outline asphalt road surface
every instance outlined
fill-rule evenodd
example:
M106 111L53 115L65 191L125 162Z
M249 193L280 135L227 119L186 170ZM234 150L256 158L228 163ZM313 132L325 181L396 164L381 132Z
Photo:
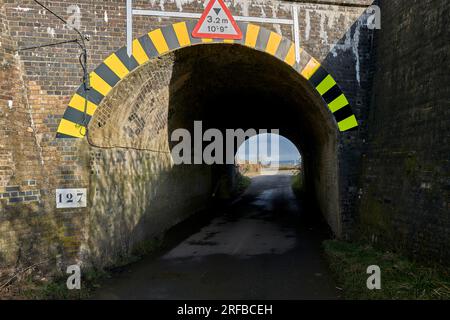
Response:
M146 258L126 268L105 281L94 295L94 299L242 299L339 299L339 293L332 280L322 254L321 243L326 234L317 224L303 220L301 205L291 191L291 175L266 175L253 178L251 185L242 197L226 208L224 214L217 217L160 256Z

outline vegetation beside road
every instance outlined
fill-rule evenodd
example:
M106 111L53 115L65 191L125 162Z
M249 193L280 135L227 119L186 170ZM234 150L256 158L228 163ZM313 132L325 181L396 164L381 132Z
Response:
M251 183L251 178L240 173L238 173L236 179L236 192L234 192L238 195L242 194L250 185Z
M85 272L82 277L82 285L80 290L68 290L66 284L68 275L63 274L57 275L51 278L44 278L38 277L30 269L30 272L20 276L16 281L16 282L0 290L0 300L4 299L21 300L75 300L88 298L94 290L98 287L101 280L109 275L107 271L90 270Z
M299 171L294 175L293 174L291 184L293 192L297 196L301 196L304 190L303 178L303 174Z
M324 242L325 253L331 270L335 276L338 286L343 292L344 299L388 300L395 299L406 300L445 300L450 299L450 270L446 269L441 266L427 266L410 260L391 252L385 252L375 249L371 246L330 240ZM366 273L370 265L378 265L381 270L381 290L368 290L366 284L367 280L370 275Z

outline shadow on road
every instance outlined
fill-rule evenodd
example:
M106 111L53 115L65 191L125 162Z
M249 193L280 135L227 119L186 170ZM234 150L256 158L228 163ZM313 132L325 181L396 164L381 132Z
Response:
M169 232L163 251L124 268L111 279L106 280L95 294L93 299L339 299L339 294L332 280L322 255L321 242L329 236L327 229L310 216L305 208L292 192L290 175L268 175L254 177L250 186L242 196L230 205L207 213L185 222L176 227Z

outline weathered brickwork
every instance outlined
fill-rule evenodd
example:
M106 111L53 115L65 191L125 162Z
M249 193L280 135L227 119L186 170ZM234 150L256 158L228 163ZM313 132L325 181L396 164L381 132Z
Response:
M363 170L359 219L362 235L382 244L401 250L423 259L431 256L448 262L450 258L450 133L449 118L450 87L449 83L450 39L450 3L446 1L386 1L382 1L382 29L377 38L375 80L372 92L373 98L368 126L369 132Z
M18 263L54 259L59 267L70 262L114 263L104 257L108 252L117 257L130 253L133 244L155 234L155 227L146 235L150 221L164 229L179 220L175 216L156 224L157 209L164 213L163 204L171 205L173 212L197 208L210 189L210 172L200 169L196 172L171 171L166 156L156 153L104 149L112 146L134 148L151 145L157 150L165 150L167 140L156 136L166 129L158 119L166 116L165 110L150 116L147 102L164 107L169 103L165 85L171 75L172 59L154 62L161 71L141 70L143 79L138 90L116 91L107 98L95 118L103 130L111 130L112 145L105 134L95 135L96 128L92 128L92 147L84 140L55 139L56 129L71 97L80 84L83 75L78 61L79 47L71 44L16 53L17 48L76 38L76 34L31 1L8 1L1 2L0 89L0 266L15 267ZM364 9L372 2L367 0L299 2L301 46L324 65L345 93L360 124L359 130L339 136L339 197L343 235L350 237L354 224L371 227L367 234L374 239L388 229L399 234L410 250L445 258L449 243L448 192L448 141L435 142L434 137L444 137L443 132L448 132L448 87L439 84L448 82L447 73L429 63L448 60L448 46L443 43L448 5L444 1L424 2L412 1L413 12L400 0L383 4L383 30L375 31L367 29ZM75 5L80 9L82 30L91 36L88 46L90 72L125 43L125 1L60 1L48 2L53 10L68 18L70 6ZM290 18L291 1L239 0L229 4L233 14L266 17ZM88 188L88 208L55 210L55 188ZM138 198L148 200L154 207L132 207L135 213L121 214L106 207L112 203L118 208L120 197L134 197L131 185L118 183L122 178L140 182ZM169 11L202 12L202 1L164 1L134 1L137 7ZM189 190L189 178L205 182L202 189L196 183L196 196L191 204L187 198L178 198L187 205L175 207L164 194L170 184L184 179L177 192L181 195ZM162 18L135 17L134 38L151 30L181 20ZM293 39L291 26L262 24L266 28ZM146 185L132 169L148 166L152 171ZM128 128L128 137L114 136L114 126L120 122ZM372 88L372 57L377 42L376 83ZM410 21L414 14L428 25L426 33ZM427 12L433 7L433 19L426 19L418 13ZM131 109L122 112L117 101L125 101ZM142 133L145 123L161 123ZM125 234L139 224L138 235ZM117 162L117 176L107 176ZM110 226L115 241L106 240ZM398 171L399 164L404 165L405 171ZM323 160L331 163L335 158L329 157ZM155 204L155 195L161 200ZM411 57L403 61L402 56Z

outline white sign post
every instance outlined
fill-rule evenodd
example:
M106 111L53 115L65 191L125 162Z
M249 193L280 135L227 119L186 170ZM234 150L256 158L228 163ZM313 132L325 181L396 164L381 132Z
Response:
M87 188L82 188L80 189L56 189L56 204L57 208L78 208L87 207Z

